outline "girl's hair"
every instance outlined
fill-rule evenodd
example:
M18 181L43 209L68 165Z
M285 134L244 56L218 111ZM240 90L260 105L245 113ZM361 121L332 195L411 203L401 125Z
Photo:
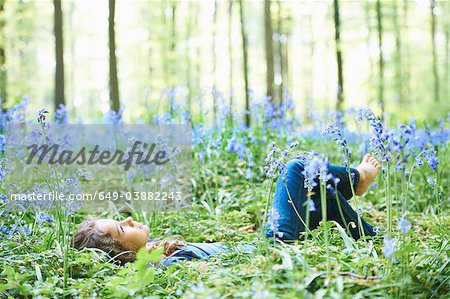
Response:
M105 252L116 261L123 265L128 262L132 262L136 260L136 252L127 249L120 244L117 239L116 239L108 233L99 230L94 219L88 219L79 225L76 232L73 237L72 241L73 247L79 250L86 248L96 248ZM184 245L185 243L181 236L173 236L160 240L153 240L147 244L147 248L151 250L163 247L164 251L161 258L166 258L173 254L178 249L180 245Z

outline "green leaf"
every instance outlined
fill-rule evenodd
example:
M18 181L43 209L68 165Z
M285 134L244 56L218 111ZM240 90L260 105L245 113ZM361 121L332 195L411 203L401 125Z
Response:
M137 258L134 264L134 266L137 271L137 276L140 280L144 280L146 277L148 281L150 278L145 276L146 275L148 271L152 271L154 269L149 268L149 263L156 263L160 261L164 248L159 248L155 249L150 252L149 253L145 247L142 247L137 253L136 258Z

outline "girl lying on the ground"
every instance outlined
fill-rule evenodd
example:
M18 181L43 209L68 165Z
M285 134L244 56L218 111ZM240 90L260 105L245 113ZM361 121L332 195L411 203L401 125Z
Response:
M111 257L123 264L134 261L138 249L145 247L149 250L164 247L161 264L167 266L175 262L182 260L202 259L225 251L230 248L223 242L209 243L195 243L185 242L178 238L171 237L161 240L149 240L149 227L129 217L121 222L111 219L88 220L79 225L73 239L73 244L76 249L91 248L101 249ZM304 188L304 164L299 159L289 161L286 165L285 179L279 178L277 184L272 208L279 213L278 223L275 233L273 224L266 228L266 238L274 237L286 243L301 239L301 232L305 232L307 194L308 190ZM328 165L328 171L334 178L338 178L337 190L327 189L327 220L334 220L344 227L348 228L351 234L357 241L361 236L361 230L367 236L374 236L376 233L371 225L361 219L362 229L359 228L358 215L347 202L352 196L352 188L346 167ZM350 168L353 178L353 186L356 195L361 196L367 190L379 171L381 165L368 153L358 167ZM310 194L315 208L310 210L308 227L311 230L317 227L322 218L320 195L319 187L317 185ZM254 244L247 244L239 245L243 252L249 252L256 248ZM289 202L291 197L295 207Z

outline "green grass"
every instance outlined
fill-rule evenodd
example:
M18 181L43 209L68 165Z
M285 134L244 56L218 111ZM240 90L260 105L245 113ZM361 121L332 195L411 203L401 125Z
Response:
M46 297L109 298L178 298L291 298L295 297L316 298L328 297L343 298L425 298L447 297L450 290L450 219L448 212L450 158L446 147L439 150L439 186L440 200L436 202L435 191L425 180L434 173L428 166L413 171L407 195L405 185L408 179L400 176L392 180L393 216L393 236L398 238L395 263L384 257L382 235L356 242L331 221L328 226L328 241L324 237L324 225L313 231L307 241L295 245L269 244L260 234L271 182L264 177L264 160L272 139L278 145L287 144L288 133L277 137L257 129L252 132L255 141L245 141L254 158L255 165L249 166L247 161L239 162L237 154L225 151L226 141L231 135L231 129L209 138L225 140L216 147L210 140L194 151L206 150L204 161L194 160L192 205L179 211L130 211L134 219L150 224L150 237L163 237L177 234L192 242L224 241L233 244L244 241L253 242L259 246L253 254L239 254L233 251L213 257L206 262L206 269L197 261L179 263L166 270L147 267L145 262L152 257L141 253L137 262L121 267L112 263L107 255L95 250L74 251L68 245L76 225L88 217L110 217L119 219L128 215L109 212L93 215L76 213L72 215L52 212L53 222L40 224L32 213L3 212L0 218L0 225L6 226L20 223L31 230L31 234L17 233L9 237L2 235L0 243L0 298ZM387 216L384 186L379 176L378 188L369 190L364 197L358 199L364 210L363 218L375 226L386 227ZM300 139L300 148L329 154L330 162L338 163L341 155L335 144L329 142ZM404 236L396 227L406 195L408 199L408 218L413 228ZM250 166L255 176L245 180L245 172ZM355 143L352 147L354 154L359 145ZM7 210L7 205L2 205L0 211ZM239 133L242 138L250 133Z

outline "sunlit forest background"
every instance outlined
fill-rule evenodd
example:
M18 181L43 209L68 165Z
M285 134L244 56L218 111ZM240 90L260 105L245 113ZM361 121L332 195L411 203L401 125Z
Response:
M307 112L313 109L344 110L351 107L369 107L379 113L385 112L403 118L413 115L419 119L445 116L449 109L449 56L450 2L430 0L368 1L270 1L254 0L228 1L220 0L198 1L1 1L0 6L0 92L3 109L13 106L25 96L30 98L29 111L65 104L73 122L80 117L85 121L95 122L108 110L124 106L124 120L132 122L147 119L148 115L170 109L167 94L192 113L194 118L210 110L218 100L217 91L221 93L221 99L235 111L246 108L246 101L269 96L277 103L293 100L298 115L307 117Z
M450 125L450 0L320 0L197 0L193 1L123 0L0 0L0 298L365 298L449 298L450 288L450 157L449 153ZM90 159L72 158L73 148L82 153L91 140L98 146L109 139L126 148L131 163L138 143L157 141L170 157L169 169L176 168L180 176L163 176L162 165L154 161L128 169L102 168ZM159 266L184 250L163 254L168 246L163 240L174 237L201 244L224 242L231 250L190 261L181 259L166 269ZM122 242L123 226L116 225L118 238L94 222L83 224L88 219L108 218L149 229L145 249ZM59 156L60 171L53 164L54 152L47 163L39 161L31 165L30 147L51 145L64 150ZM125 126L85 126L93 129L74 131L77 125L58 126L65 124L149 124L130 137ZM95 210L69 197L98 194L98 202L108 203L108 208ZM126 196L124 209L109 195L139 195L143 205L132 206ZM162 134L160 124L183 124L174 128L181 135ZM182 193L182 199L159 199L159 193ZM292 230L294 244L285 244L279 239ZM238 246L249 241L255 251L241 253ZM167 148L170 135L181 150ZM55 192L61 200L45 200L45 195ZM31 201L28 195L44 196L44 201ZM187 137L187 152L177 143ZM330 165L344 165L336 175ZM110 161L113 165L120 147L106 147L117 150ZM121 133L127 133L127 142L120 142ZM156 183L159 187L154 197L152 187ZM374 158L382 165L379 173ZM353 173L349 170L363 161Z

